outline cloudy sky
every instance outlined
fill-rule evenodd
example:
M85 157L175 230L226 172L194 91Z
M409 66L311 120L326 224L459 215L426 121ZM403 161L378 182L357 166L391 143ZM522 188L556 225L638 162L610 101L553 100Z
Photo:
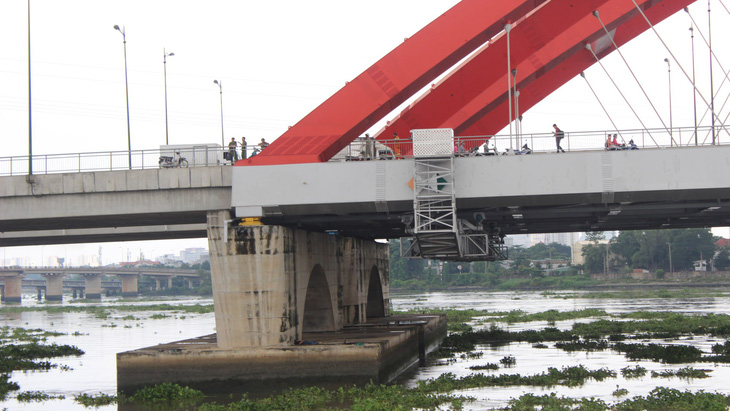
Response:
M246 136L252 141L274 138L400 43L458 2L454 0L373 0L367 1L311 0L232 1L148 0L30 0L33 122L33 153L42 154L127 150L127 140L122 33L113 29L114 24L126 29L129 88L130 122L132 149L154 149L165 143L163 49L176 55L167 58L168 114L170 144L221 143L220 93L214 79L222 82L225 138ZM682 11L656 27L670 50L665 49L655 33L650 30L621 49L664 120L668 124L668 72L664 58L672 59L673 125L692 127L692 87L672 55L691 76L690 17ZM28 154L28 0L1 0L0 9L0 157ZM524 133L546 133L555 121L571 132L614 128L582 78L576 78L524 115ZM641 127L600 66L594 65L585 74L620 129ZM662 126L616 52L604 59L604 65L649 128ZM708 51L698 32L708 35L707 1L699 1L688 8L698 25L695 35L697 86L709 97ZM730 16L721 0L711 0L714 52L730 67L730 50L726 45ZM719 66L715 66L716 107L725 101L730 81L720 86L724 76ZM706 110L698 98L698 117ZM719 111L722 118L730 111L725 107Z

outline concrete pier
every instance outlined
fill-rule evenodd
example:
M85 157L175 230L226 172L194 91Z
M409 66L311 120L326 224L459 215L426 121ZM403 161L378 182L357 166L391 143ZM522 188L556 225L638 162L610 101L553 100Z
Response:
M121 279L122 293L122 297L134 297L138 296L139 292L138 285L139 274L135 273L125 274L121 274L117 273L116 275Z
M217 334L123 353L117 354L117 380L119 390L128 391L166 381L204 386L219 386L229 380L247 387L257 383L302 381L311 384L321 381L344 383L388 382L410 367L417 366L446 334L446 318L438 315L389 316L389 250L387 244L279 226L239 225L226 210L208 213L208 229Z
M218 347L225 348L265 347L287 347L302 339L302 333L342 330L343 326L365 322L369 315L380 318L389 312L388 245L375 242L300 230L279 226L233 226L228 210L208 214L209 244Z
M85 278L85 287L86 291L85 293L87 299L101 299L102 293L102 289L101 280L102 274L88 274L84 273L86 274L82 274Z
M4 282L3 291L3 301L6 302L21 303L22 287L22 282L23 272L18 270L0 270L0 278L2 278Z
M63 291L63 283L64 273L46 273L41 275L46 279L46 283L45 292L47 301L62 301Z

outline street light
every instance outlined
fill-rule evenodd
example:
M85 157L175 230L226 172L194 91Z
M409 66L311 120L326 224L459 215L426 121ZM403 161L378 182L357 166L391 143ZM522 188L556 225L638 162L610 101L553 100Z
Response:
M130 171L132 168L131 145L130 119L129 112L128 82L127 67L126 39L125 27L120 28L117 24L113 28L121 33L123 37L124 51L125 73L125 83L126 105L127 120L128 140L128 147L129 167Z
M166 57L176 55L172 52L167 54L166 51L163 47L163 62L164 80L165 102L165 114L166 136L166 145L169 145L168 121L167 96L167 92L166 73Z
M674 145L673 144L673 139L672 110L672 104L671 81L671 69L670 62L668 58L664 58L664 60L667 64L668 70L668 81L669 99L669 103L670 125L670 146Z
M221 117L221 142L222 142L221 146L224 147L225 141L224 135L223 118L223 110L222 89L222 81L214 80L214 83L219 86L220 92L220 97Z

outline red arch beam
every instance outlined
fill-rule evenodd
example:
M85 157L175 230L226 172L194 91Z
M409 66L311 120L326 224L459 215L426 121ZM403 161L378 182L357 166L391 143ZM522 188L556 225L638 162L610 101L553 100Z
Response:
M317 162L325 162L370 127L427 84L501 31L506 23L516 21L547 0L463 0L432 22L365 71L279 137L265 150L250 159L238 161L236 165L260 165Z

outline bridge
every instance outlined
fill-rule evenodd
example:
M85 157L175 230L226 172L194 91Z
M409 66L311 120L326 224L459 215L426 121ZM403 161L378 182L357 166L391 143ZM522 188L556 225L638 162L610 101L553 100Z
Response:
M241 376L241 369L263 370L272 378L324 374L355 358L394 358L399 350L428 346L445 329L433 318L410 330L384 331L379 343L359 351L351 346L326 347L328 361L317 348L292 349L302 340L376 323L393 325L389 315L388 247L373 239L401 237L404 256L461 260L496 260L504 257L503 236L517 233L720 226L730 225L729 147L722 119L712 112L712 141L700 146L697 133L671 127L662 130L612 131L637 142L638 150L604 150L605 132L566 135L566 153L549 153L555 136L495 135L561 85L641 33L694 2L690 0L507 0L498 2L463 0L356 77L256 156L225 166L3 177L0 194L0 244L9 245L149 238L177 238L207 235L210 249L217 335L214 348L197 340L180 345L191 352L186 364L157 350L118 355L119 382L177 378L181 373L199 378L257 378L261 375ZM392 161L334 161L363 133L430 83L431 87L375 134L375 142L391 151ZM385 366L375 360L357 369L377 369L368 375L378 381ZM512 155L465 155L483 145ZM531 155L517 155L514 150L527 140L534 149ZM358 148L343 158L360 160ZM274 357L283 359L274 369L268 359Z
M48 301L61 301L63 297L63 288L72 289L74 298L80 294L82 298L101 299L103 289L120 290L123 297L135 297L139 294L138 281L141 276L154 278L156 290L172 287L172 278L183 278L183 283L190 287L200 279L197 270L175 269L130 269L111 267L82 268L62 267L37 267L35 268L6 268L0 269L0 289L3 301L10 302L21 302L23 288L36 287L39 301L44 291ZM34 280L23 278L28 274L39 274L44 280ZM120 281L102 281L103 276L114 276L119 277ZM64 279L68 275L74 275L83 279L77 280Z

